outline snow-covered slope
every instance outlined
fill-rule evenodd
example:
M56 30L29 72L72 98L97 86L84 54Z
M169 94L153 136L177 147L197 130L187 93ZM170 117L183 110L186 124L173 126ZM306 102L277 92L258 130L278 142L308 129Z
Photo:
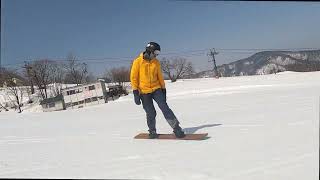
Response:
M204 141L138 140L133 139L134 135L147 130L143 108L133 103L132 94L106 104L80 109L47 113L24 112L20 114L11 112L0 112L0 178L68 178L159 179L212 179L227 180L231 179L246 180L284 180L319 179L319 114L320 72L297 73L291 72L286 72L273 75L249 76L214 79L203 79L181 80L175 83L167 82L168 103L179 119L184 130L189 133L197 133L208 132L210 138ZM158 108L157 122L158 132L165 133L172 132Z

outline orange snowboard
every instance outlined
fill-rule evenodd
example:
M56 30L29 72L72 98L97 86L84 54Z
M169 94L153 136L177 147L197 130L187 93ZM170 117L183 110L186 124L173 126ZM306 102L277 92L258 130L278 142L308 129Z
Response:
M183 138L176 138L174 134L157 134L160 136L156 139L163 139L180 140L204 140L208 138L208 136L207 138L208 133L204 133L200 134L185 134L187 135ZM148 133L141 133L137 135L133 138L138 139L150 139Z

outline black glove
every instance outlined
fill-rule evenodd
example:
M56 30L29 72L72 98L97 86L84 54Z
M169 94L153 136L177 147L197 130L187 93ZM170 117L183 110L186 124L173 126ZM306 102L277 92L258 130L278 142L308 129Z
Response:
M141 103L140 98L140 94L138 90L133 90L134 98L134 102L135 100L136 105L140 105Z
M162 89L163 95L164 93L165 101L167 100L166 93L166 89L164 89L166 88Z

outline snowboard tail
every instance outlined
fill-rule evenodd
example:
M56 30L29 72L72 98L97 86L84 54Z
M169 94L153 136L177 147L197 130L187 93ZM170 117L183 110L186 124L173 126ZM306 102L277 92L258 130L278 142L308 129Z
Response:
M173 134L157 134L159 135L157 139L162 139L179 140L204 140L208 138L208 136L207 138L208 133L203 133L199 134L184 134L187 135L183 138L178 138ZM133 138L136 139L150 139L148 133L141 133L137 135Z

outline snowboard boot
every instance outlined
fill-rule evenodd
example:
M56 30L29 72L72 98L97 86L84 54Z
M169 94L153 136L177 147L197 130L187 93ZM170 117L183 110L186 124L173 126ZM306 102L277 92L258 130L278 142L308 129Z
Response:
M181 138L185 137L185 133L184 132L178 124L174 129L173 131L175 135L177 138Z
M149 137L150 139L154 139L158 138L158 135L155 130L149 130Z

